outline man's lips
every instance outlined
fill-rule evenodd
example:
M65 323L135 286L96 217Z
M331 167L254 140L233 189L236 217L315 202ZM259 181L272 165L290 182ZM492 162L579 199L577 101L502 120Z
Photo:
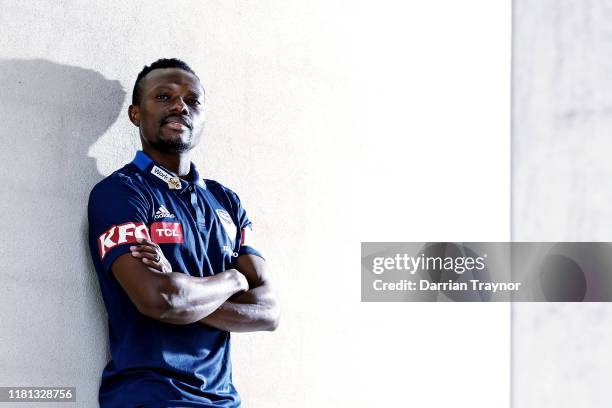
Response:
M180 118L168 118L163 121L162 126L166 126L172 129L179 130L183 129L184 128L191 128L188 122L187 121Z
M177 122L169 121L171 122L166 122L163 126L169 127L169 128L177 130L180 130L188 127L185 125Z

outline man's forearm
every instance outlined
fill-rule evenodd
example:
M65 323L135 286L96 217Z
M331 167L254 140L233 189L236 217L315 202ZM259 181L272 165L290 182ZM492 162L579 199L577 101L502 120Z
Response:
M233 268L224 272L209 277L199 278L180 273L174 273L167 274L161 293L163 300L155 312L155 318L163 322L175 324L187 324L196 322L209 315L216 310L233 295L248 289L248 284L242 275Z
M268 286L264 285L239 294L233 297L221 305L217 310L200 320L200 322L217 328L223 330L235 332L270 331L275 330L278 325L279 317L279 308L275 298Z

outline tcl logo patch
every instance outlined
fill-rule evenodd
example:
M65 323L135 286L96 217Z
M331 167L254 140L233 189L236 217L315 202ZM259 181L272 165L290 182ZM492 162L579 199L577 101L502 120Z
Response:
M99 236L98 241L100 257L103 258L109 250L116 246L128 243L136 243L137 238L149 238L147 227L143 222L129 222L119 225L111 226L109 229Z
M156 222L151 224L151 238L153 242L158 243L184 243L184 238L181 223L173 222Z

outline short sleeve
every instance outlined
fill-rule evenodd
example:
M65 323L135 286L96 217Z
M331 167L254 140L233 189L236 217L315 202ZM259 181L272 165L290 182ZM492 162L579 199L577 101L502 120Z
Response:
M253 246L255 245L254 238L253 223L249 219L246 211L242 205L238 196L233 192L237 205L237 217L239 221L240 231L240 244L238 252L238 256L249 254L258 256L263 258L262 254Z
M88 205L89 240L92 259L97 268L104 272L109 271L112 264L120 255L129 252L130 244L135 243L137 238L150 238L147 227L150 210L150 205L141 191L127 179L111 176L95 186L90 194Z
M256 245L254 239L254 228L253 224L250 220L244 207L243 206L239 197L236 193L226 187L222 187L234 215L233 215L237 221L239 229L239 233L238 242L239 246L237 252L239 256L247 254L255 255L263 258L262 254L256 249ZM215 183L215 187L220 185Z

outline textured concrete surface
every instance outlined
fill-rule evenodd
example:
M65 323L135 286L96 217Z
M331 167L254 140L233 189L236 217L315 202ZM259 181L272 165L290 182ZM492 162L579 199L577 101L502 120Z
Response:
M553 0L542 1L514 0L513 96L513 191L512 236L518 241L612 241L612 200L610 156L612 152L612 32L610 24L612 9L610 2L600 1ZM612 400L608 390L612 371L612 307L607 304L513 304L513 408L610 407Z

